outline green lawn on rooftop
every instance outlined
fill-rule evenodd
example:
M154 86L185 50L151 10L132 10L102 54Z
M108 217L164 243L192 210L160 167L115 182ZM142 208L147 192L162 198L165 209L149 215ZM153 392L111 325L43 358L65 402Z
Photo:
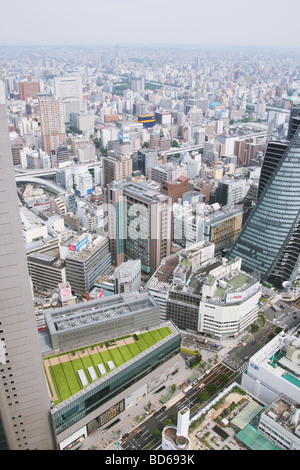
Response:
M155 330L142 333L138 335L138 341L119 347L111 347L106 350L100 349L100 352L95 351L87 356L72 359L72 352L66 353L59 355L53 356L61 359L60 363L49 367L49 371L53 382L58 399L55 402L55 406L78 392L83 388L78 374L78 370L83 369L89 385L92 381L88 371L88 367L92 366L97 376L97 379L101 378L97 365L102 364L108 374L110 370L107 364L108 361L113 361L116 368L128 361L169 335L171 332L170 328L167 326ZM61 362L68 354L71 359L65 362Z

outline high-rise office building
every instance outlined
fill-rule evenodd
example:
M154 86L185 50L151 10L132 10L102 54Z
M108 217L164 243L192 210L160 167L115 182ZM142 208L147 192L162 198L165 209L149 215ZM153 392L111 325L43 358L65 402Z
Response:
M0 254L1 258L0 271L0 418L0 449L19 450L45 450L54 448L50 416L50 402L42 362L36 322L34 314L30 283L22 233L20 214L15 183L8 126L4 83L0 77Z
M124 155L115 153L117 154L110 155L102 158L103 169L104 181L105 186L113 181L119 181L125 179L132 174L132 167L133 163L132 159Z
M136 183L122 181L124 182L114 182L108 185L104 190L104 202L105 202L107 222L105 228L105 232L109 239L112 258L118 267L126 259L140 259L142 271L149 273L153 273L157 268L163 258L170 255L172 238L171 234L172 228L172 198L164 194L153 188L152 182Z
M289 125L287 138L290 140L294 134L297 127L298 127L299 123L297 120L293 119L299 117L300 113L300 103L298 102L293 102L292 105L290 115Z
M158 154L157 150L149 149L140 152L138 156L138 168L143 174L147 178L151 178L151 174L152 168L156 167L158 164Z
M20 99L23 101L28 102L26 101L30 98L37 98L37 93L41 92L40 91L40 83L38 82L26 81L22 81L18 83Z
M241 233L230 254L231 259L240 255L243 260L243 268L248 271L255 270L259 271L263 280L267 280L280 288L284 281L294 281L298 274L300 259L299 249L300 237L300 133L299 118L291 116L291 140L286 142L270 142L267 149L261 175L258 192L258 198L256 206L250 213L242 229Z
M65 75L67 76L55 77L54 82L55 92L55 96L63 101L64 109L64 116L65 122L70 122L70 113L80 113L83 99L82 83L82 79L80 75Z
M63 104L61 100L46 94L39 94L39 99L40 119L42 139L43 150L50 155L54 150L56 154L57 149L66 139L66 135L64 117L64 111Z
M224 206L224 205L228 205L238 203L242 201L246 194L246 180L240 179L242 180L237 180L229 178L224 178L223 180L218 182L217 195L217 202Z
M144 90L144 85L145 81L144 76L132 76L131 79L131 89L136 92Z

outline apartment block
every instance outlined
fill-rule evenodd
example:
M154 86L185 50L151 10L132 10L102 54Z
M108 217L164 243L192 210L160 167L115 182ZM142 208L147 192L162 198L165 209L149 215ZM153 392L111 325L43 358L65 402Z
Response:
M132 159L124 155L118 154L113 154L102 158L103 169L104 179L105 186L113 181L120 181L126 178L132 174Z
M61 100L46 94L38 94L39 102L39 106L42 141L43 149L49 156L53 150L56 153L57 148L66 140L66 136L63 104Z

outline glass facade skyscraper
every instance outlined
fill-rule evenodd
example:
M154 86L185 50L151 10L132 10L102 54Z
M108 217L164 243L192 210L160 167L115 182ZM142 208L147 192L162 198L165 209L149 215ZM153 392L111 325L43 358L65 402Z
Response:
M294 281L298 273L300 257L300 132L299 119L291 114L291 121L290 126L293 130L291 134L291 140L282 143L270 142L267 149L264 163L262 170L258 198L256 206L251 212L243 227L239 237L229 255L230 259L241 256L243 269L247 271L260 271L262 280L268 281L276 286L281 287L284 281Z

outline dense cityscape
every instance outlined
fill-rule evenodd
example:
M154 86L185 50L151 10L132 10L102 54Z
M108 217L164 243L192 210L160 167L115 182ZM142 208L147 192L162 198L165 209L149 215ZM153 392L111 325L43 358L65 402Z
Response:
M143 451L150 451L150 464L194 464L192 457L202 450L300 450L300 187L300 57L298 48L249 46L143 45L112 42L108 45L0 46L0 337L0 450L101 450L108 464L142 465Z

